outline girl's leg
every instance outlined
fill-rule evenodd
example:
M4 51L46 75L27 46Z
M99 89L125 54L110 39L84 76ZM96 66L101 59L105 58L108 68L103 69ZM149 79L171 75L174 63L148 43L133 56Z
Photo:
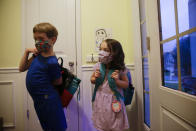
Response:
M124 131L122 130L118 130L112 129L114 130L109 130L112 131Z
M99 131L103 131L105 130L99 129L96 130Z
M95 129L98 131L105 131L105 130L98 128Z

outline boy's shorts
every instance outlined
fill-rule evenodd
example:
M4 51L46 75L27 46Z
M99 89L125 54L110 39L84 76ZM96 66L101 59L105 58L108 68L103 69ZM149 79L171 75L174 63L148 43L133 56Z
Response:
M34 98L34 106L38 117L42 127L44 131L65 131L67 127L65 115L63 109L59 96L54 97L52 98L47 97L49 96L43 95L43 97L39 97L35 100Z

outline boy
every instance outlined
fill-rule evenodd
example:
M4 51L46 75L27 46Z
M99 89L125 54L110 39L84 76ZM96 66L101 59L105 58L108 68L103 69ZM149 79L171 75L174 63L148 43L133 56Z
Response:
M33 29L33 33L35 41L35 47L37 48L30 48L26 49L24 54L20 62L19 69L20 72L24 72L24 71L28 70L26 78L26 87L34 102L34 107L42 127L44 131L65 131L67 127L66 121L63 109L60 98L57 92L54 87L56 85L60 85L62 82L62 78L58 61L53 50L53 47L57 39L58 34L57 30L54 26L49 23L40 23L36 25L35 25ZM30 53L34 53L32 57L28 59Z

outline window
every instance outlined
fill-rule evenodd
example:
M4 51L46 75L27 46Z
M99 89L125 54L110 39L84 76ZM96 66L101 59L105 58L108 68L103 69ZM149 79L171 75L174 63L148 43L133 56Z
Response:
M159 13L160 37L161 41L160 42L162 55L162 66L163 86L173 89L182 91L192 95L196 95L196 12L196 0L158 0L159 4Z

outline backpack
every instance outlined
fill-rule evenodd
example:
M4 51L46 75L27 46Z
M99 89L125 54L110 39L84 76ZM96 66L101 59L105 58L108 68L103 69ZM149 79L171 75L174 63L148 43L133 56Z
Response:
M127 75L129 82L129 87L125 89L123 89L123 97L117 89L116 83L115 83L114 79L113 79L110 77L111 75L114 71L115 70L109 70L107 77L108 77L108 82L110 87L117 99L118 100L122 99L123 100L125 105L127 105L131 104L132 99L134 92L134 87L132 86L131 75L130 71L127 67L126 69L127 71ZM94 101L96 96L96 91L97 91L99 86L103 83L105 76L105 66L104 64L100 64L100 68L101 76L98 78L96 80L95 86L92 98L92 101Z
M61 60L61 65L60 63L62 78L62 84L60 85L55 86L55 87L58 92L60 96L63 107L67 107L71 100L77 89L79 88L78 95L77 93L77 98L78 98L80 91L79 85L80 85L81 80L78 78L73 74L66 68L63 67L63 60L61 56L60 58L59 56L58 61Z
M129 82L129 87L125 89L123 89L124 99L124 104L126 105L130 105L131 104L134 92L134 88L132 84L131 75L130 71L131 70L127 69L127 75Z

